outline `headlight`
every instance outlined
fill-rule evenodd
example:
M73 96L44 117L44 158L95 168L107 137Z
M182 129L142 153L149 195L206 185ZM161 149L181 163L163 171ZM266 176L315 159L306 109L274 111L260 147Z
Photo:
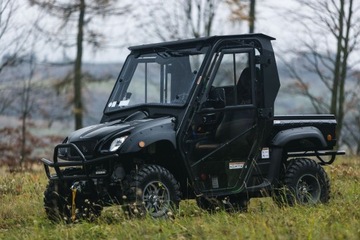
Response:
M111 151L109 152L113 152L119 149L119 148L126 139L129 136L122 136L124 137L117 138L112 141L114 142L112 142L109 150Z
M68 157L69 149L68 147L61 147L63 148L58 148L58 157L64 159Z

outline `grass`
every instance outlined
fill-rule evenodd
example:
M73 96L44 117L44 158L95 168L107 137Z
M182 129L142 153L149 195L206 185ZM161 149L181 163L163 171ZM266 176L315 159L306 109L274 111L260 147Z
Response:
M325 167L330 177L332 186L331 200L328 204L315 206L301 206L278 208L270 198L252 199L248 213L231 213L221 212L210 214L198 208L193 200L183 201L174 220L155 220L150 218L140 219L126 219L119 207L105 208L100 218L92 223L85 222L77 224L54 224L47 219L43 207L43 194L47 181L45 174L41 171L30 173L23 173L11 174L4 171L0 172L0 239L360 239L360 167L360 158L350 158L342 157L337 160L334 165Z

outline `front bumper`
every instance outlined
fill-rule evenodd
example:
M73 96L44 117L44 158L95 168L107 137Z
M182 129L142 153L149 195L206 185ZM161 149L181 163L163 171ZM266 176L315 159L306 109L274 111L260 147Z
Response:
M53 161L43 158L40 160L44 165L45 171L48 178L54 180L64 180L75 179L80 180L94 178L101 178L106 177L110 174L108 170L102 172L98 174L96 172L90 173L92 172L88 170L90 165L96 165L99 163L104 163L108 162L109 166L110 167L107 169L111 169L111 165L113 161L109 161L120 156L117 154L113 154L88 160L79 149L76 145L72 143L66 144L60 144L56 146L54 150ZM72 151L76 153L77 157L76 160L72 159L73 160L59 160L58 152L59 148L68 148ZM72 167L82 169L81 174L71 175L64 175L62 171L63 168L70 168ZM55 174L51 174L50 169L51 168L55 169Z

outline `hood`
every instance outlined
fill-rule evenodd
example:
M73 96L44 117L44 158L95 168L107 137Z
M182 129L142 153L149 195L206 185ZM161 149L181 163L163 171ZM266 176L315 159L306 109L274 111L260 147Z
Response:
M161 137L166 136L173 141L174 136L174 119L171 117L164 117L160 118L151 118L129 121L123 121L119 120L95 125L80 129L70 134L67 139L67 143L74 143L86 158L90 158L97 154L101 151L103 153L108 151L112 143L115 138L127 135L128 136L124 144L126 147L127 151L135 151L133 142L137 142L139 137L143 140L146 140L147 143L151 143L151 137L157 136L157 134L162 133ZM169 130L171 128L171 136L167 136L164 132ZM76 154L70 150L71 155L77 155Z
M157 122L164 122L159 119L153 119L149 118L149 119L136 120L128 122L124 122L119 120L100 124L89 126L75 131L71 133L68 137L68 143L74 142L95 141L97 142L105 138L108 138L119 133L124 132L129 132L136 128L140 130L152 126L157 125ZM166 117L165 118L161 118L162 120L170 118Z
M119 121L115 121L111 122L100 124L89 126L75 131L71 133L68 137L68 142L86 141L91 139L92 140L99 140L107 136L112 133L116 133L124 131L129 130L132 128L130 124Z

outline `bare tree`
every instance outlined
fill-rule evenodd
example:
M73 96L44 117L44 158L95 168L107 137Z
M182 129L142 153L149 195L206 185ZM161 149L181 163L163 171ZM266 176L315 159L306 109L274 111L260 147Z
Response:
M35 105L36 98L34 78L36 71L36 67L37 65L35 56L34 44L33 47L30 51L28 55L22 55L21 58L17 59L13 56L13 64L9 65L5 70L6 76L6 80L9 83L7 89L11 95L9 96L11 99L11 113L19 116L20 121L19 124L12 123L16 126L5 126L1 130L6 140L1 139L0 143L0 147L3 156L2 163L6 162L10 168L23 169L24 163L29 162L31 153L36 146L38 141L34 135L30 133L29 128L32 125L30 121ZM32 40L35 45L36 40ZM10 137L11 141L7 141Z
M27 147L28 125L28 121L31 116L32 111L34 106L33 83L34 73L35 75L36 61L35 57L32 53L27 59L29 70L27 76L23 78L22 87L19 92L20 100L20 109L21 129L21 133L20 156L20 167L22 167L27 155Z
M144 1L142 11L133 16L137 19L143 19L139 23L138 28L145 33L144 35L153 39L159 38L161 41L176 40L195 37L195 38L207 36L214 34L214 24L217 20L218 13L225 7L224 0L193 0L177 1L173 0L167 1L167 8L163 7L164 2L158 0L153 2Z
M33 28L30 22L21 21L19 18L19 14L21 14L24 9L18 0L1 0L0 3L0 71L0 113L2 113L8 108L14 100L14 95L12 91L12 87L13 83L9 80L7 69L18 65L22 62L24 57L28 55L29 39L31 37Z
M228 0L226 1L229 6L231 10L231 20L237 22L247 21L249 26L249 33L254 33L255 28L256 12L255 10L256 0Z
M347 147L349 151L353 154L360 155L360 98L359 94L360 90L360 72L358 69L357 71L353 71L350 77L351 77L352 82L348 85L352 85L346 89L351 88L351 91L347 90L346 95L347 95L346 99L345 109L346 113L345 115L342 134L343 136L342 141Z
M185 18L185 23L189 28L190 34L197 38L203 36L210 36L212 32L212 28L215 15L220 2L215 0L204 0L206 1L198 0L186 0L183 7L184 8Z
M59 27L55 32L50 31L46 32L50 39L55 39L63 48L76 48L76 55L73 63L73 111L75 122L75 130L83 127L83 114L84 110L82 96L82 70L83 52L84 44L86 43L95 48L99 48L101 45L102 33L91 28L91 23L95 22L97 17L102 17L104 18L111 15L121 15L127 12L130 6L117 7L117 0L78 0L74 1L70 0L66 1L56 0L29 0L31 5L35 5L44 10L51 16L54 16L62 22ZM70 39L68 38L56 37L62 35L61 33L71 32L71 28L76 29L76 32L70 34ZM39 26L39 29L45 29Z
M4 36L9 26L11 18L12 17L15 10L15 3L14 1L6 0L1 0L0 3L0 40Z
M289 87L292 93L299 94L309 99L316 112L327 112L335 114L338 122L337 133L337 137L341 139L341 134L347 118L352 116L347 116L354 104L350 104L353 100L352 98L354 91L358 87L357 83L352 80L350 76L358 62L350 60L352 56L359 61L358 45L360 40L360 4L353 0L297 0L299 7L290 14L295 18L291 20L301 25L303 30L301 33L302 46L293 52L302 63L295 61L291 63L285 61L290 71L290 75L296 82ZM310 81L306 79L310 74L315 78ZM312 87L316 82L320 83L317 88ZM318 91L323 88L326 91Z
M18 14L23 9L20 9L21 5L18 0L0 0L0 39L1 43L0 48L0 74L7 66L11 66L15 64L17 59L21 58L21 55L26 55L27 39L31 33L32 27L23 23L17 22Z
M0 56L3 56L0 60L0 79L4 79L2 78L1 77L2 71L5 67L13 64L13 58L8 55L9 56L4 56L5 52L10 47L4 44L3 44L5 36L9 28L10 23L16 9L15 2L10 0L1 0L0 3L0 42L3 42L0 46ZM1 113L11 104L12 100L11 96L7 90L3 80L0 80L0 113Z

